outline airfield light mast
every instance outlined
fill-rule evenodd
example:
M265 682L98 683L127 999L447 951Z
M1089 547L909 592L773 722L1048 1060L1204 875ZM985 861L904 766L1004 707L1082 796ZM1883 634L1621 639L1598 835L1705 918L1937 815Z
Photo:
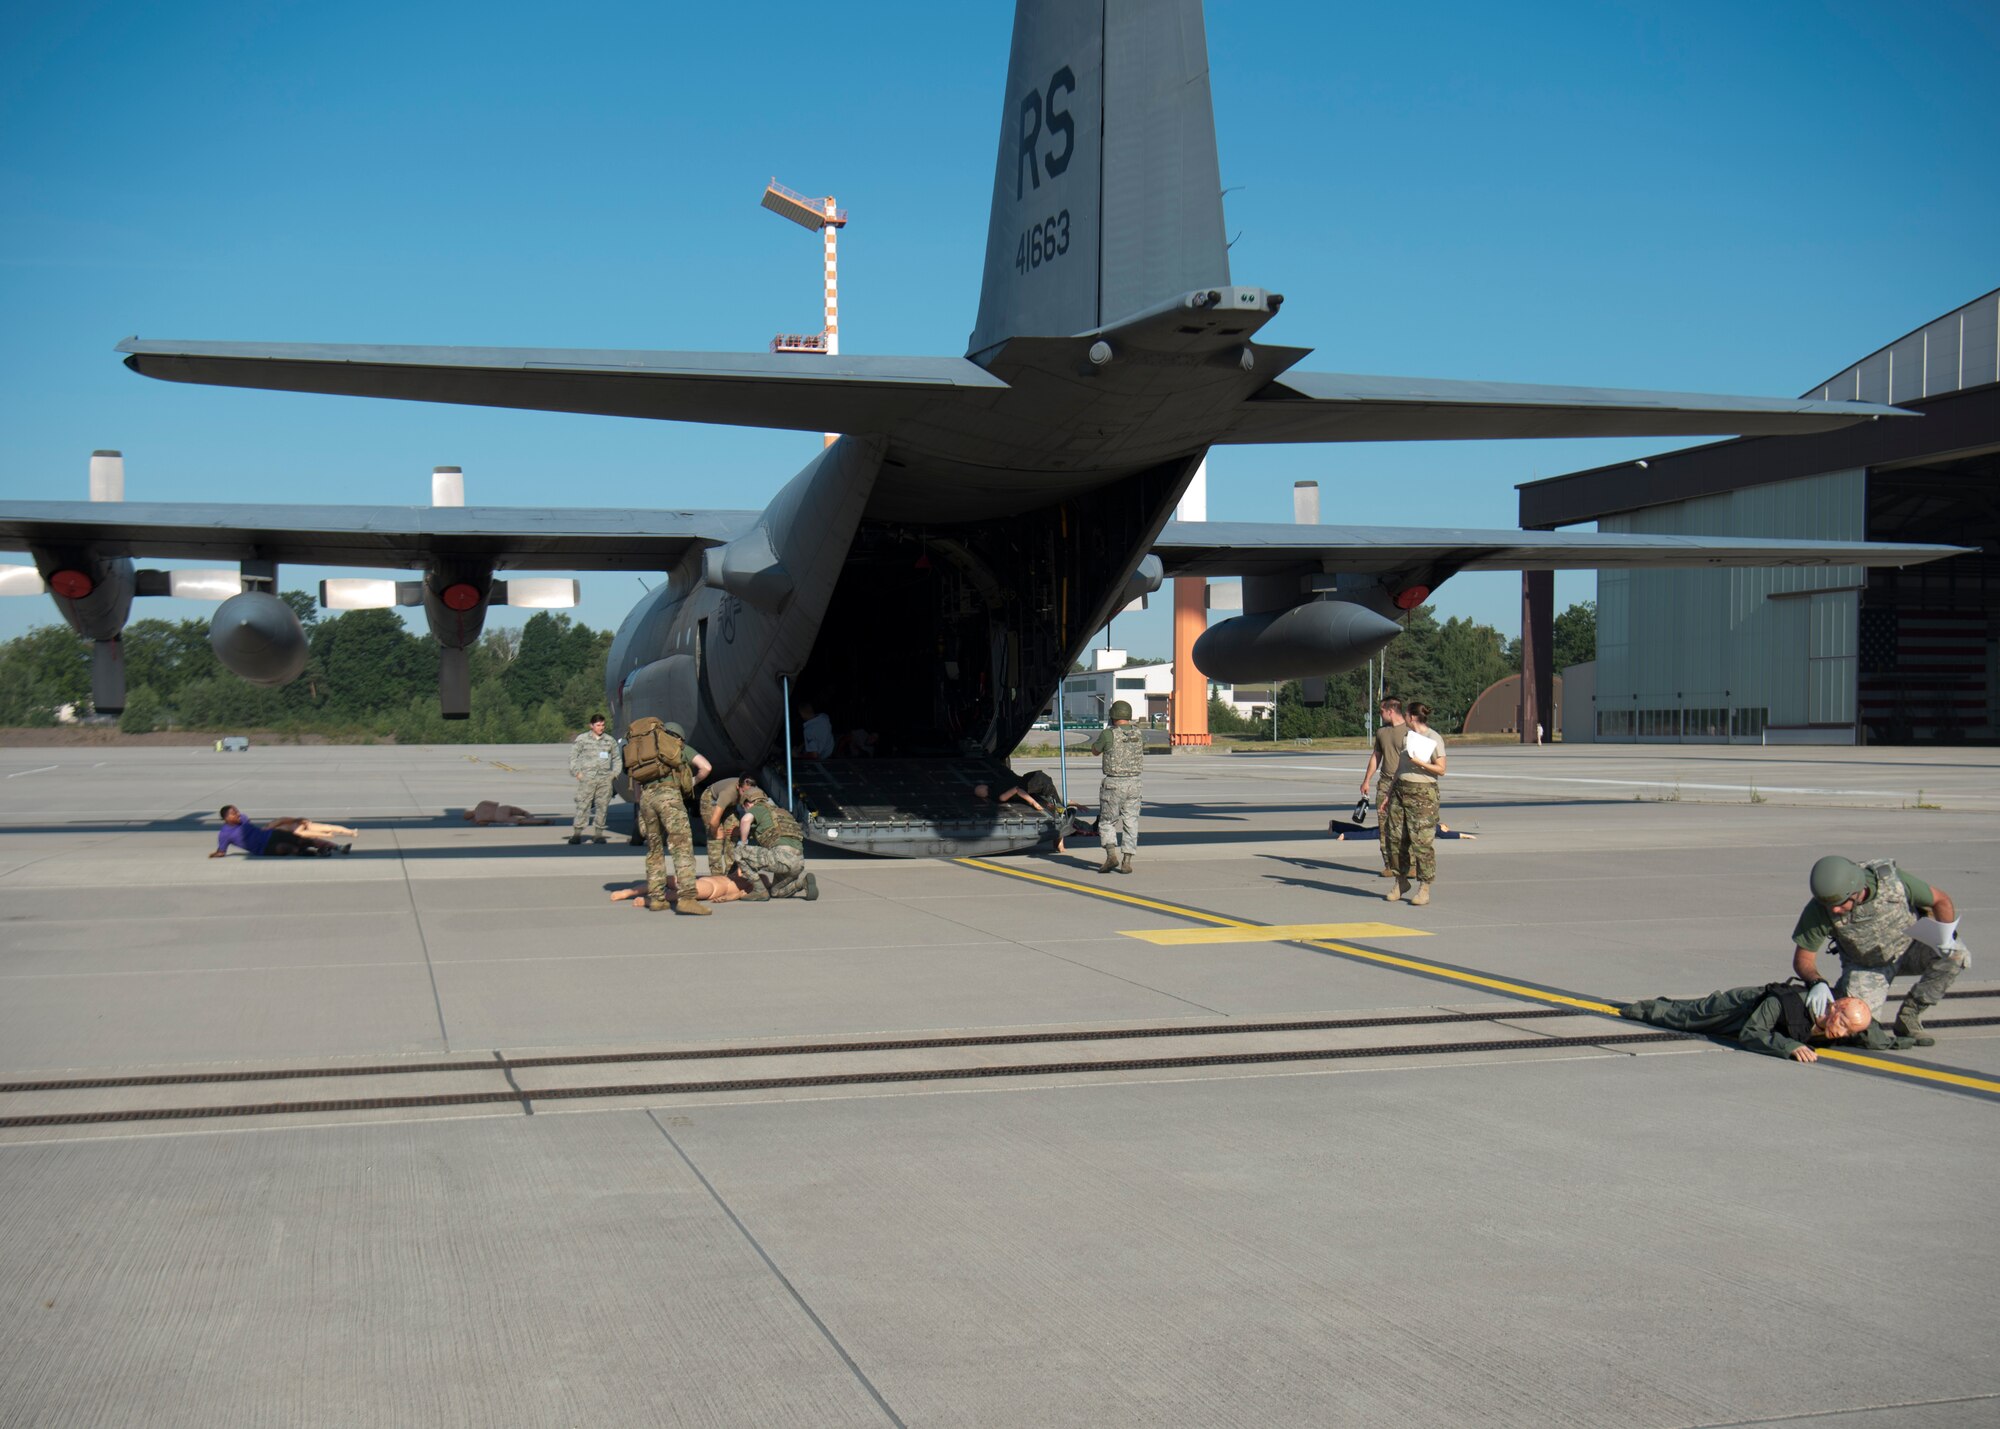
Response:
M825 328L820 334L780 334L771 341L770 350L774 352L814 352L836 357L839 351L837 305L837 232L848 221L845 211L838 208L832 195L815 201L770 179L761 201L764 207L805 228L822 231L824 240ZM823 445L831 446L839 434L825 433Z

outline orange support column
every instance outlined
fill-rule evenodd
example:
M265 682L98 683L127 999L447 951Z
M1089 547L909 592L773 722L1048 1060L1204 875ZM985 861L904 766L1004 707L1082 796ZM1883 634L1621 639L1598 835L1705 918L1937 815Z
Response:
M1173 688L1170 705L1171 740L1174 745L1208 745L1211 741L1208 719L1208 682L1194 664L1192 653L1195 641L1205 632L1207 624L1207 581L1200 577L1185 577L1174 580L1173 637Z

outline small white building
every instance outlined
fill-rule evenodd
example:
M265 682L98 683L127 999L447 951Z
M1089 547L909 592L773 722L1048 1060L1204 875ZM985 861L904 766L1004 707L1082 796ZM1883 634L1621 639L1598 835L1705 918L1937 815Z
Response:
M1064 716L1071 723L1081 720L1106 721L1109 707L1121 699L1131 705L1135 719L1165 725L1173 683L1173 666L1169 663L1139 666L1129 665L1127 651L1101 649L1090 652L1097 668L1065 677L1063 688Z

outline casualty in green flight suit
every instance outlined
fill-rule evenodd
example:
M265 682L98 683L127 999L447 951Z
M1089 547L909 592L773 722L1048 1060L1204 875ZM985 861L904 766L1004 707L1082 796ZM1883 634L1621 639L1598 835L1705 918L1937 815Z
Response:
M646 867L647 909L654 912L671 908L678 914L706 915L713 911L696 897L697 878L692 849L692 838L685 800L697 782L708 777L713 768L705 757L685 744L685 729L675 721L660 726L657 720L642 717L628 729L626 755L628 775L637 780L651 759L635 751L651 748L657 740L665 771L639 786L638 825L647 842ZM665 893L665 863L670 850L675 870L676 900L669 905Z
M1918 1046L1935 1045L1921 1020L1969 964L1969 952L1958 936L1958 917L1953 901L1945 891L1903 872L1889 859L1861 864L1838 855L1818 859L1808 876L1812 899L1805 906L1793 932L1793 972L1809 985L1808 1000L1816 1012L1835 996L1860 996L1879 1018L1892 978L1915 975L1917 982L1903 998L1893 1030ZM1817 968L1817 952L1830 944L1840 958L1842 973L1836 986L1828 989ZM1919 929L1920 911L1931 921Z
M1866 1002L1854 996L1831 1001L1822 1013L1814 1014L1807 1009L1804 987L1791 983L1725 989L1698 999L1648 999L1621 1006L1619 1016L1669 1029L1733 1038L1751 1051L1810 1063L1817 1060L1817 1053L1805 1042L1815 1036L1830 1042L1854 1039L1875 1050L1912 1045L1908 1039L1897 1039L1875 1025Z
M1098 872L1131 874L1138 845L1138 823L1142 805L1142 780L1145 732L1132 723L1132 707L1123 699L1112 704L1108 712L1111 723L1088 745L1088 751L1102 755L1100 799L1099 834L1104 851L1104 862Z
M804 870L804 832L791 812L774 804L766 793L748 776L739 778L739 802L742 812L738 830L736 859L738 867L749 877L748 901L803 896L808 902L818 898L817 878Z

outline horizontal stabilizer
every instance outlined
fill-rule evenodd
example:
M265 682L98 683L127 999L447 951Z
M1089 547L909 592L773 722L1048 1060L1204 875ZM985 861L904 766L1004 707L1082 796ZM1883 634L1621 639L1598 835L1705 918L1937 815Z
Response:
M1216 439L1222 444L1550 438L1792 435L1830 430L1871 418L1916 416L1896 407L1865 403L1355 375L1289 371L1240 406L1230 428Z
M938 394L967 389L1005 390L1006 384L969 360L947 357L860 357L781 353L763 354L147 341L131 338L118 345L130 368L146 376L188 383L788 429L866 434L884 432L923 410Z
M261 559L279 563L417 569L441 556L491 562L495 569L669 570L691 546L724 544L751 528L760 513L735 511L623 511L551 508L306 506L166 503L0 502L0 550L86 546L102 555L223 560Z
M1278 576L1314 573L1395 573L1424 565L1457 571L1816 566L1908 566L1963 553L1955 546L1638 534L1205 522L1170 522L1152 547L1168 577Z

